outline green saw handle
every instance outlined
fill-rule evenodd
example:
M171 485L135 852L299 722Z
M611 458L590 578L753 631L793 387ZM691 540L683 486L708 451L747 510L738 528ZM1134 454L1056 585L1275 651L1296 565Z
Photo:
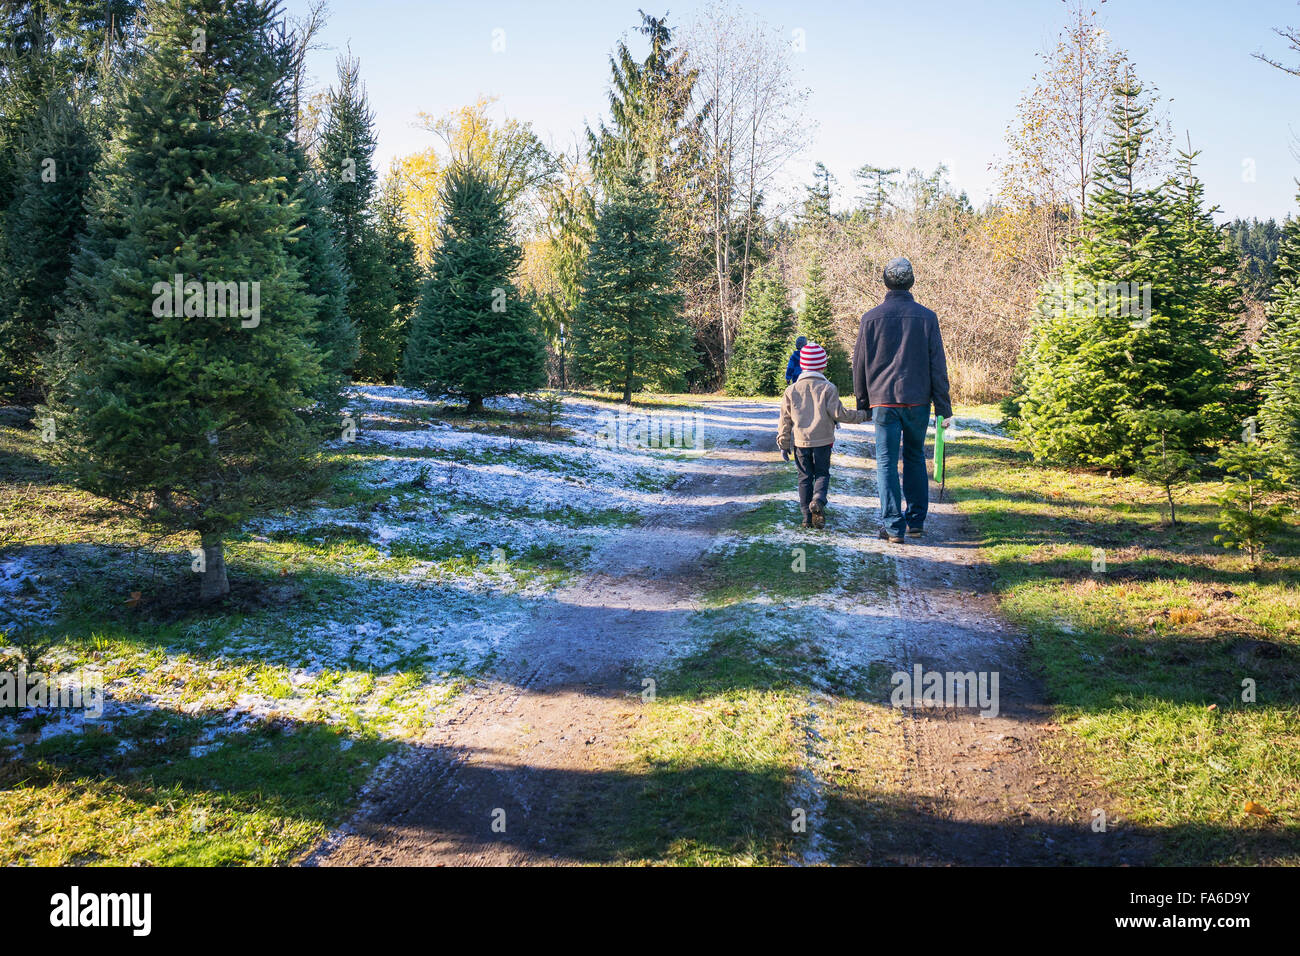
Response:
M942 418L936 415L935 422L934 480L939 483L944 483L944 469L945 431Z

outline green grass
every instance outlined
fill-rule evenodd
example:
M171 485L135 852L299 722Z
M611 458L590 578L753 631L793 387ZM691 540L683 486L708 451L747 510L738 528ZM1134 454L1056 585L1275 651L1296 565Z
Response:
M628 778L621 806L607 807L610 827L595 837L604 841L617 832L619 862L656 862L680 865L783 864L796 847L791 827L789 798L800 759L795 728L803 707L800 688L788 677L780 663L792 652L792 641L764 642L748 631L715 632L706 646L662 678L654 701L645 705L646 719L628 741L632 759L622 770Z
M260 724L247 732L227 735L217 750L191 753L207 721L157 710L140 717L117 721L110 732L58 737L29 746L23 760L0 764L0 865L277 865L320 840L355 804L357 792L375 766L396 744L318 724L281 721Z
M1078 748L1094 776L1120 800L1119 816L1163 833L1161 860L1172 863L1300 863L1295 834L1300 822L1300 580L1300 536L1294 528L1275 545L1275 555L1259 574L1246 569L1240 556L1215 544L1217 482L1201 482L1181 493L1179 526L1168 526L1161 492L1135 479L1038 466L1011 444L965 435L952 445L947 485L980 532L1006 613L1029 634L1031 652L1067 732L1064 745ZM1243 700L1243 679L1256 681L1256 701ZM1270 816L1256 816L1244 810L1248 800L1265 808ZM1094 558L1105 557L1105 571L1094 571Z
M706 407L707 403L701 400L702 396L679 394L664 394L644 392L637 392L632 395L632 405L672 409L698 409ZM569 393L575 396L602 403L622 405L622 393L604 392L592 390L576 390Z

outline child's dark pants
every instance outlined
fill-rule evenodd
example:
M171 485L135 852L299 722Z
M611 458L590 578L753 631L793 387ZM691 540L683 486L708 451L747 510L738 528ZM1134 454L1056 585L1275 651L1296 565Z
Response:
M809 518L811 501L816 500L824 505L827 500L829 480L829 472L832 444L813 448L794 447L793 454L799 477L798 484L801 511L805 519Z

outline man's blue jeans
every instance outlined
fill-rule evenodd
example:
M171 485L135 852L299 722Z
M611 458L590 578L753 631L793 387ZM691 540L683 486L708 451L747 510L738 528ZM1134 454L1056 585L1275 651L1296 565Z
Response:
M875 426L878 490L882 525L889 535L903 537L906 528L921 529L928 511L929 483L925 460L925 442L929 418L929 405L906 408L877 407L873 409L873 421ZM902 483L901 494L898 470L900 443L902 454ZM906 499L906 511L903 507L904 495Z

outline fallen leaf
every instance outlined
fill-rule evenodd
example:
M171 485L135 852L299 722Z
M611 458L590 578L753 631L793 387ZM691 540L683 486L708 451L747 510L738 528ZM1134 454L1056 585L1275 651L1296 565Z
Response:
M1247 800L1244 806L1244 812L1253 815L1264 817L1272 816L1272 812L1256 802Z
M141 602L142 594L140 591L132 591L125 604L130 607L135 607Z

